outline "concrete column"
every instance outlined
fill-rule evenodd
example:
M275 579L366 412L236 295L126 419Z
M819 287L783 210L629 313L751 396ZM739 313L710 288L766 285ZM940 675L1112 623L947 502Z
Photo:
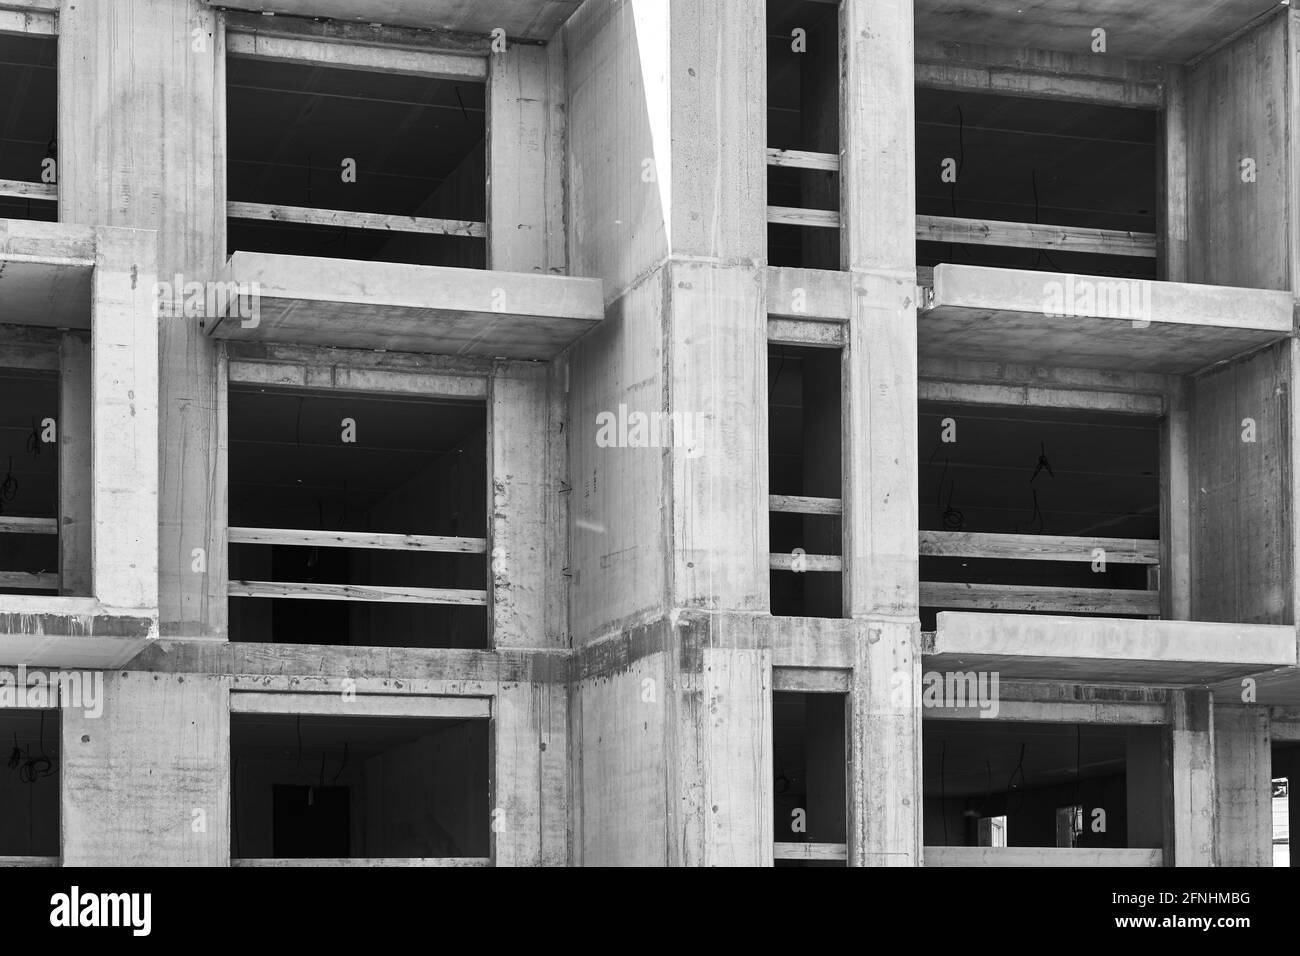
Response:
M919 625L914 622L862 622L862 634L858 636L851 697L849 790L850 802L849 865L854 866L919 866L922 859L921 735Z
M844 616L868 620L858 651L853 688L850 864L857 865L920 865L922 836L919 684L917 444L913 26L912 0L844 0L841 6L841 265L853 274L853 301L843 378L845 390Z
M1171 759L1174 829L1173 864L1179 866L1209 866L1215 864L1214 844L1215 828L1215 767L1213 750L1214 712L1211 692L1204 690L1170 691L1171 735Z
M92 592L92 444L91 353L89 342L77 333L63 332L59 347L60 407L58 424L59 472L59 549L60 595L90 596Z
M1218 866L1272 866L1272 817L1270 740L1268 712L1266 708L1252 706L1219 706L1214 708L1215 814L1215 842Z
M217 14L202 0L64 0L59 16L59 209L61 221L157 230L157 274L170 283L178 273L187 281L215 280L226 258L224 52ZM159 426L167 466L159 485L160 506L146 524L158 527L160 630L166 636L225 636L225 577L211 570L224 567L225 494L218 426L218 350L193 319L150 320L160 353ZM155 278L136 275L137 291L147 308ZM157 462L158 445L146 457Z

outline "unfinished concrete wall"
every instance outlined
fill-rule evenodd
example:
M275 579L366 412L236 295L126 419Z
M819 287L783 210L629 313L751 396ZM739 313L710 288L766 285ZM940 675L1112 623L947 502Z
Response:
M1294 250L1288 250L1291 183L1295 175L1288 142L1290 124L1283 120L1289 113L1287 40L1288 10L1283 6L1278 13L1187 71L1186 100L1188 231L1188 282L1283 290L1291 288Z
M1192 378L1191 388L1192 588L1192 620L1244 623L1285 624L1294 621L1291 483L1294 479L1291 397L1292 381L1290 344L1285 342Z
M116 671L105 674L103 715L74 708L64 708L61 741L63 863L69 866L227 865L229 857L229 711L226 679L192 674Z
M563 41L568 53L568 186L569 268L572 275L603 278L607 301L618 298L646 271L663 260L670 247L670 219L672 204L671 123L669 113L669 4L656 0L588 0L565 25Z

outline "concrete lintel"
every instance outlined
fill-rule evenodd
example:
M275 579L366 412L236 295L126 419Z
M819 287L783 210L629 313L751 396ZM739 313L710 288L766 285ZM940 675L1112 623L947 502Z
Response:
M431 266L237 252L231 257L226 279L257 296L258 312L255 317L226 316L207 321L207 333L221 339L530 359L550 359L605 318L600 280Z
M1296 661L1296 630L1291 626L1223 624L1219 623L957 612L940 612L934 636L926 651L925 669L997 670L1006 679L1042 679L1093 682L1136 682L1177 686L1198 686L1292 664Z
M580 0L545 0L535 3L520 3L515 0L477 0L473 3L455 4L430 3L426 0L203 0L208 6L295 16L398 26L486 35L499 28L505 31L507 39L545 40L551 36L580 5Z

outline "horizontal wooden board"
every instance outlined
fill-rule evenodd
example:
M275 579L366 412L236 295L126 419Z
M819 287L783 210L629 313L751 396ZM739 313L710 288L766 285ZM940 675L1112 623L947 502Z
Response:
M413 603L486 606L486 591L479 590L294 583L255 581L231 581L227 592L230 597L243 597L277 599L328 600L347 602Z
M235 219L284 222L395 232L485 238L487 234L486 224L482 222L387 215L370 213L239 202L227 203L228 217Z
M58 590L60 586L60 575L56 573L32 573L13 571L0 571L0 588L15 590Z
M769 166L785 167L827 171L838 171L840 167L840 159L837 153L828 153L767 148L767 162Z
M292 868L301 867L354 868L393 867L492 867L491 858L466 858L251 858L247 859L231 858L230 865L237 868Z
M54 518L37 518L6 516L0 516L0 533L29 534L46 534L53 535L58 533L58 521Z
M847 845L842 843L774 843L774 860L802 860L847 861Z
M1035 611L1071 614L1159 615L1160 611L1160 597L1157 591L1050 587L922 581L920 585L920 605L925 607L1006 611Z
M58 185L23 181L7 180L0 179L0 196L22 198L30 198L54 201L58 199Z
M843 513L842 499L801 496L769 495L769 511L785 513L839 515Z
M950 243L978 244L1002 247L1025 248L1151 258L1156 256L1156 234L1055 225L967 219L951 217L917 215L917 240Z
M770 557L770 562L769 566L771 570L795 571L797 560L800 566L799 572L838 572L842 570L842 560L841 556L825 555L799 555L780 553L772 553Z
M1159 540L1043 535L920 531L920 555L931 556L1084 562L1094 561L1094 550L1102 549L1106 563L1156 565L1160 559L1160 544Z
M474 554L486 553L487 543L484 538L413 535L381 533L249 528L230 527L227 540L232 544L249 544L348 548L391 551L447 552Z

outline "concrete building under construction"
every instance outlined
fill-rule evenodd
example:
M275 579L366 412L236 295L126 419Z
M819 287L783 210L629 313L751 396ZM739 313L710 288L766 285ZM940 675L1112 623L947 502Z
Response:
M1300 671L1297 660L1300 339L1300 12L1274 0L174 0L0 0L0 617L0 861L20 865L1264 866L1289 863L1289 776L1300 773Z

